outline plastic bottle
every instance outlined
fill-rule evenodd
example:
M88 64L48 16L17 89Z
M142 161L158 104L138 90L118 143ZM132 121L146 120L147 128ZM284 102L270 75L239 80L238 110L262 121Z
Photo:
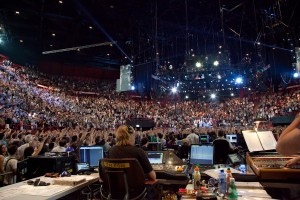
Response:
M199 190L201 185L201 176L200 171L197 165L194 169L193 177L194 181L193 186L194 184L194 190Z
M223 169L221 169L219 174L219 178L218 191L223 198L226 194L226 174L225 174Z
M226 173L227 176L225 177L227 177L226 180L227 192L226 190L227 193L226 194L228 197L228 192L230 184L230 178L232 178L232 174L230 168L227 168Z
M234 178L230 178L230 185L228 191L228 200L237 200L238 198L238 194L235 183L235 179Z

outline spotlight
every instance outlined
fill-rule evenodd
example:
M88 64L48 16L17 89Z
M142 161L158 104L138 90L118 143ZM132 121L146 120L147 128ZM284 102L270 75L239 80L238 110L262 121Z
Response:
M219 64L219 60L218 62L217 60L213 62L213 64L214 66L218 66Z
M186 99L190 98L188 97L190 96L185 96Z
M234 93L229 94L232 96L234 96Z
M299 72L298 74L297 72L293 74L293 76L294 78L298 78L299 76Z
M174 87L171 89L172 93L176 93L177 91L177 87Z
M213 92L213 94L211 94L211 98L214 99L216 98L216 96Z
M135 90L135 86L133 84L131 87L131 90Z
M242 83L242 81L243 81L241 77L236 78L236 81L234 81L238 84Z
M219 79L221 79L221 75L218 74L217 77Z
M202 66L203 65L199 62L196 62L196 67L198 68Z

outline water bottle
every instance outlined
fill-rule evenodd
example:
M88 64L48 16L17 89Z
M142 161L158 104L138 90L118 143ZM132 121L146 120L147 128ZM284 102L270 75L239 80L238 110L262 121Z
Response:
M220 193L221 197L224 197L226 194L226 174L225 174L223 169L221 169L219 174L219 178L218 191Z
M238 194L235 183L235 179L234 178L230 178L230 185L228 191L228 200L237 200L238 198Z
M197 165L194 170L193 177L194 181L193 186L194 184L194 190L198 190L200 189L201 181L201 176L200 171Z

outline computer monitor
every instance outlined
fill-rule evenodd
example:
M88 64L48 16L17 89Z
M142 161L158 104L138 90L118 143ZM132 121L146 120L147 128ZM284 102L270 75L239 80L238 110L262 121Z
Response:
M147 152L147 156L149 160L150 163L153 164L163 164L163 152L158 152L154 151L156 152Z
M208 144L209 142L209 135L205 134L200 134L199 138L200 142L200 144Z
M191 148L190 160L190 164L195 164L212 165L214 162L213 156L214 148L212 145L192 145Z
M162 151L162 143L160 142L149 142L148 145L148 150L151 151Z
M228 134L227 133L226 138L230 143L237 143L237 135L235 134Z
M84 163L89 163L90 167L98 167L99 163L99 160L103 158L103 147L101 146L81 146L79 149L79 162Z

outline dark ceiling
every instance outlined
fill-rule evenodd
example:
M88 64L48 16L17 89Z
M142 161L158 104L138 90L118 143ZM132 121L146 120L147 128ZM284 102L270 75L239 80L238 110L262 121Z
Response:
M238 64L243 58L245 54L255 54L262 49L271 49L275 48L279 51L290 51L295 46L299 46L299 0L164 0L32 0L1 0L0 15L0 36L2 40L0 52L14 57L16 61L34 63L39 60L52 59L70 63L74 62L99 67L114 67L118 69L119 65L131 62L135 65L150 63L157 65L162 65L166 62L171 62L175 66L182 64L188 57L214 54L218 54L221 45L223 53L229 55L233 64ZM45 55L41 52L82 46L95 45L95 47ZM112 42L114 45L105 45L106 42ZM258 43L261 47L257 48Z

